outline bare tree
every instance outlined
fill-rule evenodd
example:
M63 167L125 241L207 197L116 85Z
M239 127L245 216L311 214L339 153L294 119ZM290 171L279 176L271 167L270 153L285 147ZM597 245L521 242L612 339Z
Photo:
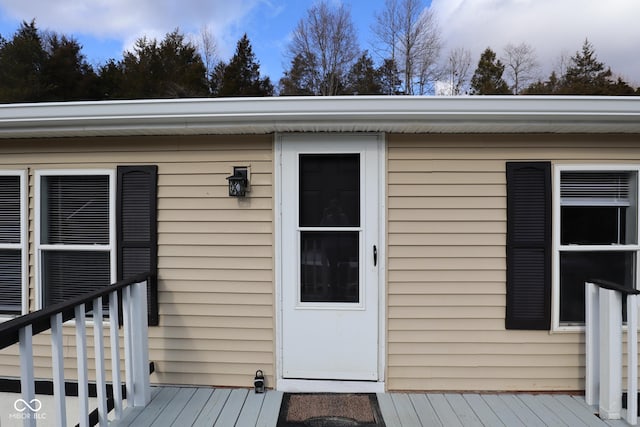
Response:
M310 7L307 13L307 17L300 20L295 29L288 49L292 59L299 55L308 63L316 65L316 71L313 75L313 91L320 95L334 95L338 94L345 75L360 53L355 28L351 16L350 10L342 4L336 8L332 8L328 1L324 0Z
M399 70L403 77L404 93L408 94L423 93L429 85L437 76L437 70L436 66L442 43L436 17L431 9L425 8L423 0L385 0L385 6L380 14L376 14L376 21L372 29L377 39L383 46L381 50L390 56L386 59L391 59L397 63Z
M196 44L206 69L208 78L210 78L215 66L219 62L218 53L218 45L210 26L207 25L200 28L199 39Z
M450 50L445 68L450 88L447 92L451 95L460 95L466 93L466 89L471 63L471 54L469 50L460 47Z
M530 45L523 42L516 46L512 44L508 44L504 49L505 54L503 58L507 79L509 80L512 92L516 95L520 94L521 89L525 87L536 79L539 67L536 56L535 49Z
M442 42L440 38L440 33L434 13L431 9L424 9L417 24L420 29L419 39L414 60L414 73L417 86L417 94L424 94L431 91L432 85L441 78L442 71L438 64L438 60L442 46Z
M557 58L554 63L554 70L558 76L564 76L566 73L568 67L571 62L571 55L569 51L563 49Z
M374 49L382 54L383 59L387 59L394 62L397 60L396 55L396 46L399 40L400 28L400 7L399 0L385 0L384 9L379 13L374 13L374 22L371 26L372 32L379 43L374 43Z

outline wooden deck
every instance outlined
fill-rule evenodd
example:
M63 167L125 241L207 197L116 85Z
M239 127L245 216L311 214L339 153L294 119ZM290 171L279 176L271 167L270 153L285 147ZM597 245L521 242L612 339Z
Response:
M621 427L629 425L622 420L604 421L595 416L593 408L587 406L582 396L539 394L455 394L386 393L377 395L381 411L387 427L468 426L510 427L559 426ZM151 404L144 408L128 408L123 419L117 422L111 422L111 426L201 426L276 427L281 402L283 394L274 390L260 395L246 389L222 389L187 387L153 387Z

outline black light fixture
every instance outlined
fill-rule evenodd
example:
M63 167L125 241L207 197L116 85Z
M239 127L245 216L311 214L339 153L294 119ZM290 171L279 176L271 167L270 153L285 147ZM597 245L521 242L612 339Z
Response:
M245 197L248 185L248 167L234 167L233 171L233 175L227 177L229 188L229 196L236 197Z
M254 385L255 393L264 393L265 391L265 380L264 375L262 370L257 370L256 373L254 380Z

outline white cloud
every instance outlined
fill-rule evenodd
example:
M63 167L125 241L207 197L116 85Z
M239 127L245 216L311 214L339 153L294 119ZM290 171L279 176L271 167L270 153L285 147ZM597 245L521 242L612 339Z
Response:
M636 0L522 0L432 0L432 7L437 13L447 48L463 47L471 50L474 69L482 51L490 46L501 57L504 46L509 43L516 44L526 42L535 48L542 67L543 78L547 78L562 53L572 56L581 48L585 38L593 44L599 60L612 68L613 72L623 76L629 82L640 84L640 57L636 54L640 36L640 27L637 23L637 18L640 14L640 2Z
M5 15L20 20L29 20L35 17L38 28L48 29L67 34L84 35L100 38L123 40L123 48L130 48L137 39L144 35L150 38L163 38L165 34L179 27L183 33L197 33L202 26L209 25L221 46L229 44L227 38L234 38L241 23L258 5L269 7L269 2L262 0L140 0L135 1L125 0L2 0L2 8ZM235 47L236 37L231 43Z

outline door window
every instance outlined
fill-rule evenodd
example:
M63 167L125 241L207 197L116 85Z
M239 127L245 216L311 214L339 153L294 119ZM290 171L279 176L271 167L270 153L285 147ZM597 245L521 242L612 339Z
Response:
M299 158L299 200L300 278L300 302L355 303L360 302L359 276L360 236L360 154L301 154Z

